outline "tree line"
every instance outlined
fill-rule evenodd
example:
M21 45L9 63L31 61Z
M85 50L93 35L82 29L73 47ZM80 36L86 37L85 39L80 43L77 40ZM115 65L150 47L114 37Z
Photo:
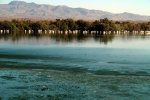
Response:
M116 31L122 32L126 31L131 33L135 31L138 32L145 31L143 32L150 31L150 22L143 22L125 21L113 21L106 18L103 19L91 21L82 20L64 19L57 19L52 21L46 20L35 21L27 20L14 20L16 19L9 21L0 21L0 32L4 32L6 30L12 33L16 33L18 32L20 34L25 32L26 29L27 33L29 30L32 30L35 35L40 29L43 34L45 31L52 30L58 32L58 31L64 33L67 31L68 33L72 33L76 30L78 33L83 34L84 31L86 31L89 33L93 32L93 31L97 34L104 34L104 32L118 32Z

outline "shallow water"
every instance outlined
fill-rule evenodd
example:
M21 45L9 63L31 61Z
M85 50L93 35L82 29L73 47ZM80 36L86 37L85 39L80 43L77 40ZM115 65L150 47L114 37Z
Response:
M0 97L7 100L8 99L12 100L21 99L37 99L41 100L41 98L45 100L52 99L78 99L93 100L102 99L106 100L110 99L117 100L115 99L124 100L130 99L143 100L149 100L150 98L150 60L150 36L105 36L95 37L61 36L45 36L41 37L29 36L19 37L15 38L11 37L1 37L0 40Z

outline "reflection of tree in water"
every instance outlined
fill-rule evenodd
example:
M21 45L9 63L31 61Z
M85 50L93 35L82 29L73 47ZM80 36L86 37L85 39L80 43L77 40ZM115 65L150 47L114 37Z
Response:
M81 34L75 35L67 34L69 35L51 35L50 37L55 40L57 41L55 42L71 42L75 41L80 42L88 41L89 39L94 38L95 40L100 42L106 44L111 41L113 40L114 36L112 35L106 35L94 36L94 37L90 35L85 35Z
M16 42L20 40L23 36L21 35L2 35L1 34L0 39L4 39L5 41L10 40L12 40L12 42Z
M61 42L62 43L67 43L71 42L70 43L75 41L78 42L82 42L87 41L93 38L96 41L102 43L106 45L110 42L114 41L113 40L116 36L112 34L110 35L106 34L108 35L102 35L96 36L98 35L93 36L89 35L77 34L79 35L71 34L66 35L62 34L47 35L33 34L3 34L5 35L0 35L0 39L3 39L7 41L8 40L12 40L12 42L18 42L22 39L26 38L29 39L34 39L32 38L39 40L43 38L50 39L54 40L59 43ZM140 36L142 35L133 35L129 34L131 35L120 35L119 38L124 39L130 40L135 38L138 39L136 38L141 38L143 39L147 37L144 35Z
M56 42L72 42L74 40L75 36L73 35L64 35L60 34L62 35L53 35L49 36L52 37L50 38L56 40Z
M114 35L101 35L99 36L94 36L94 38L95 40L100 42L101 43L108 44L108 42L112 42L114 38Z
M6 41L9 39L10 35L6 34L2 35L0 35L0 40L4 39Z
M0 39L8 40L12 40L12 42L20 42L18 41L24 38L30 38L28 39L35 37L33 38L39 39L43 36L41 36L37 34L38 35L29 34L31 35L27 34L19 34L15 33L17 34L6 34L0 35Z
M76 41L81 42L86 40L87 38L88 40L88 36L84 35L75 35L69 34L67 35L51 35L50 37L55 40L57 41L55 42L71 42Z
M77 35L76 41L77 40L78 42L82 42L89 39L90 36L81 34Z
M144 39L148 37L148 35L142 34L133 34L131 33L127 35L121 35L120 38L124 40L128 40L139 39Z

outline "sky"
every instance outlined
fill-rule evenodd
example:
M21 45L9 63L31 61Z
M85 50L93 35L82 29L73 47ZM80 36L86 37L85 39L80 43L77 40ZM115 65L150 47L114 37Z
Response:
M120 13L127 12L131 13L145 15L149 15L150 17L150 0L20 0L22 1L29 2L33 2L38 4L42 4L59 5L65 5L70 7L77 8L77 7L90 9L101 10L110 12L115 13ZM6 4L12 1L13 0L0 0L0 4Z

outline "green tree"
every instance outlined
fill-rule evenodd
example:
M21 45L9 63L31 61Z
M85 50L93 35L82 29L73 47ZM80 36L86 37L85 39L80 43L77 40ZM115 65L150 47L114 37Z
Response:
M144 31L144 35L146 32L147 31L149 30L149 26L148 23L141 23L141 30Z
M87 30L89 26L89 23L87 21L81 20L77 20L76 22L77 26L77 30L78 30L80 34L83 34L83 31Z
M30 25L31 29L33 30L34 34L37 34L39 29L41 29L42 28L40 23L38 22L32 22Z

